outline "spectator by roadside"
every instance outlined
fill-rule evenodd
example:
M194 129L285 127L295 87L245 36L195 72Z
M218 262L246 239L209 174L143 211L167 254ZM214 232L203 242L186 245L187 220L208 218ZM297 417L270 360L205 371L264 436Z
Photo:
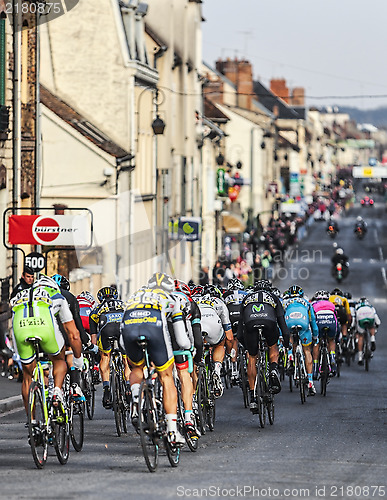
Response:
M17 293L32 286L34 279L34 274L33 270L29 267L27 265L24 269L18 285L13 289L10 299L11 299L17 295Z

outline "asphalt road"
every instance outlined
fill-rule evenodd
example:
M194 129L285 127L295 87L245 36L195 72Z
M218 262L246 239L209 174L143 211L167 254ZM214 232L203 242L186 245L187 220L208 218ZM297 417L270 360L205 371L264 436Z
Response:
M386 268L387 264L387 221L382 203L371 209L362 209L370 227L367 238L360 242L353 236L352 227L360 208L355 208L339 222L341 231L337 240L351 258L350 274L340 287L356 296L366 295L378 310L382 323L377 339L377 347L368 374L358 365L343 367L341 378L329 381L326 398L318 394L301 406L298 394L289 392L287 384L276 398L275 424L261 429L257 418L244 408L240 388L227 390L217 404L217 420L215 430L201 438L198 453L192 453L184 449L179 467L172 470L165 456L161 456L158 470L154 475L147 472L138 437L133 431L121 438L116 437L112 412L102 409L99 389L96 415L94 421L87 421L85 445L81 453L72 452L67 466L60 466L52 449L44 471L35 469L28 444L23 411L0 417L0 498L52 499L81 498L134 498L143 499L201 497L222 498L381 498L386 496L387 460L387 411L386 406L387 384L386 369L387 343L385 329L387 318ZM308 294L323 288L332 289L336 285L330 274L329 260L332 254L332 241L324 234L325 223L314 223L308 236L289 257L286 270L279 284L281 289L295 282L303 286Z

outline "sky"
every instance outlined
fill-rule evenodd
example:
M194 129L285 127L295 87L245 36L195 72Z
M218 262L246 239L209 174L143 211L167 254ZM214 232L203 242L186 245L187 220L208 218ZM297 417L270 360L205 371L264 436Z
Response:
M203 60L214 68L217 59L236 58L249 60L253 67L253 77L269 87L270 78L285 78L289 87L305 87L307 105L327 106L335 104L369 109L387 105L387 0L203 0L202 11L206 21L202 23L203 35Z

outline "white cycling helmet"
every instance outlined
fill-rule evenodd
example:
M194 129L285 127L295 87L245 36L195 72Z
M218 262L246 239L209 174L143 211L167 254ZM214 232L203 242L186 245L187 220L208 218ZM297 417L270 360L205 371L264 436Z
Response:
M148 281L148 287L151 288L159 288L167 292L171 293L175 290L175 286L174 281L170 276L164 273L158 272L153 274L151 278Z
M43 274L40 274L37 280L33 283L33 288L42 287L48 287L53 289L59 292L60 294L60 290L59 286L55 280Z
M343 255L344 252L342 248L337 248L336 250L336 254L339 255Z

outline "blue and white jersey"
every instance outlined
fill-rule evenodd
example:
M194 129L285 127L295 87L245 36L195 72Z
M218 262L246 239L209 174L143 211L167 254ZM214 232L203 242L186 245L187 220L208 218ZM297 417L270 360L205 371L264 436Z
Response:
M316 322L316 318L314 310L310 303L305 299L301 297L290 297L292 298L287 298L283 301L283 305L285 312L285 320L290 330L294 326L301 326L302 329L299 334L303 344L309 344L311 341L311 329L314 338L318 338L318 327Z

